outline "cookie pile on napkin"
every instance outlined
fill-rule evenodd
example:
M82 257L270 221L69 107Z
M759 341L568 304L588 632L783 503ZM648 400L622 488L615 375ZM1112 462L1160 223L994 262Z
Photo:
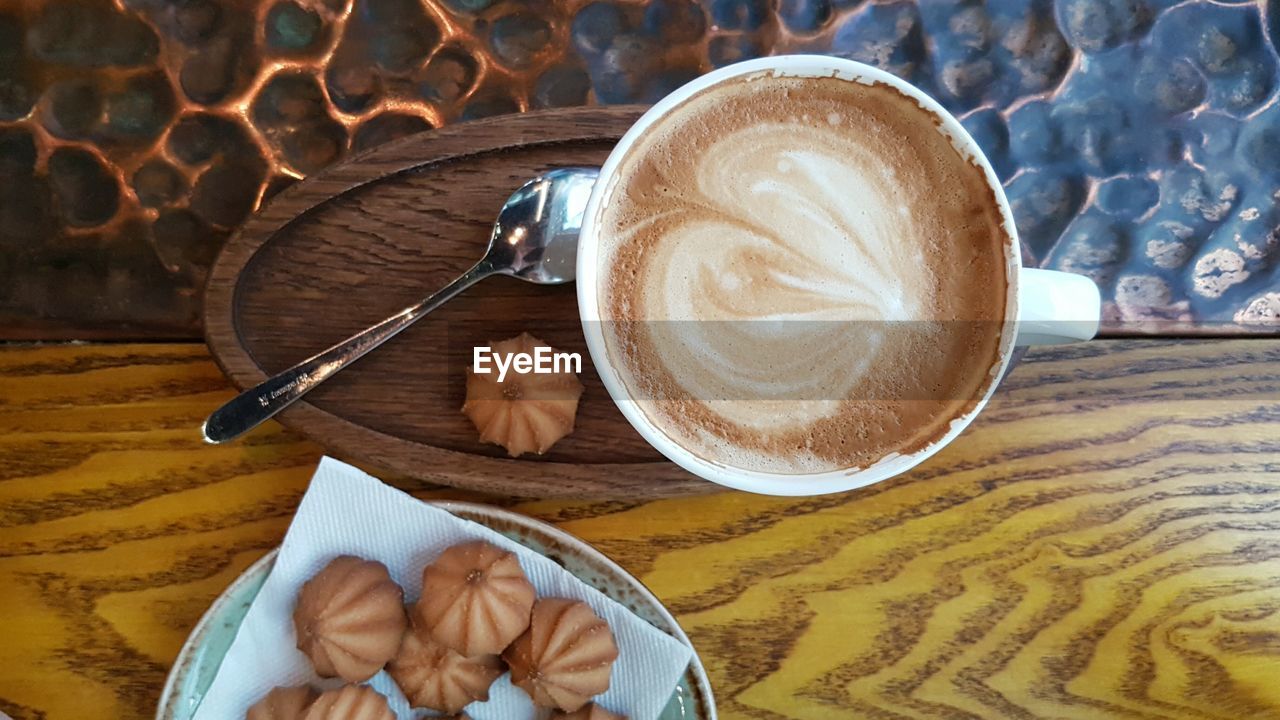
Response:
M195 716L196 720L240 720L254 703L276 686L310 684L321 689L341 686L341 681L318 679L307 657L297 649L292 616L300 587L337 556L354 555L383 563L408 600L416 600L421 590L422 570L447 548L464 542L481 540L513 552L538 595L581 600L608 623L619 650L608 690L596 698L601 705L635 720L652 720L660 715L692 657L691 647L660 631L548 559L490 529L421 502L342 462L323 458L282 545L271 574L256 597ZM540 716L529 697L504 675L491 686L488 701L469 704L465 712L475 720L533 720ZM399 720L431 716L429 711L411 710L407 699L384 670L367 684L385 696Z

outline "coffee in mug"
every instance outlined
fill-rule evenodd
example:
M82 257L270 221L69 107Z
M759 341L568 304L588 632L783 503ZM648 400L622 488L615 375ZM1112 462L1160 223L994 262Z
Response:
M907 469L955 437L982 407L1007 364L1015 341L1057 342L1090 337L1097 330L1098 290L1085 277L1019 268L1020 252L1006 198L986 159L957 121L919 90L879 70L837 58L785 55L723 68L678 90L645 114L612 152L588 204L579 246L578 297L588 346L602 379L628 420L659 450L689 470L732 487L782 494L826 492L863 485Z

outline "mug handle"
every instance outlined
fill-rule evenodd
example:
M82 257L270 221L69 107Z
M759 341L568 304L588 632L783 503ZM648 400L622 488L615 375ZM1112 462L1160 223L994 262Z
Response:
M1074 273L1023 267L1020 271L1018 296L1019 314L1015 345L1037 345L1060 344L1092 339L1098 331L1101 312L1101 301L1099 289L1091 279Z

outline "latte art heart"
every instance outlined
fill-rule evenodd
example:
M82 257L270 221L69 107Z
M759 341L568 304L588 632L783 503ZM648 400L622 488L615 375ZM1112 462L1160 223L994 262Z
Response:
M995 357L1006 288L1005 247L1009 240L982 172L954 149L930 115L893 89L832 79L768 79L731 82L696 95L661 120L627 155L599 222L607 345L633 398L679 443L726 464L785 472L853 467L931 436L956 407L971 400Z

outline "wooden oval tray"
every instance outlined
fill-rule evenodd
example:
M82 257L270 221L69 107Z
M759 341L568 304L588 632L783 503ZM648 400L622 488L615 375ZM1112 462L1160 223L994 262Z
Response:
M248 387L416 301L447 283L483 255L497 210L513 190L545 170L559 166L599 165L643 107L573 109L510 115L447 127L383 146L305 180L272 200L228 242L211 270L205 301L205 337L220 366L240 388ZM633 430L611 400L591 365L579 323L574 286L543 287L502 277L485 280L324 384L277 418L336 453L426 481L519 496L651 497L706 492L715 488L666 461ZM584 389L575 431L543 456L509 459L500 447L479 443L475 429L461 413L465 370L474 347L528 330L560 349L582 353Z

